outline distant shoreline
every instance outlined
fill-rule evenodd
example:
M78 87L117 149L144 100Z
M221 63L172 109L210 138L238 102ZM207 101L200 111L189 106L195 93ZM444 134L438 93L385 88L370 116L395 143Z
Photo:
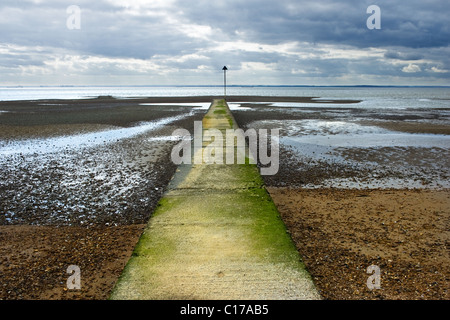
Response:
M282 88L450 88L450 86L440 85L393 85L227 85L227 87L240 87L249 88L253 87ZM7 85L1 86L0 84L0 88L73 88L80 88L93 87L97 88L106 87L120 87L127 88L139 87L143 88L148 87L162 88L167 87L180 88L184 87L189 88L217 88L222 88L224 85Z
M223 97L224 90L223 85L175 86L73 86L32 86L0 87L0 101L15 101L60 100L72 100L103 99L107 97L125 100L130 99L149 99L168 98L201 99L206 97L210 99ZM263 102L260 100L265 97L283 99L287 102L304 102L297 99L304 98L316 98L346 100L357 100L376 99L381 100L385 97L394 96L400 100L406 100L406 97L433 100L450 100L450 87L430 86L371 86L367 85L349 86L297 86L293 85L287 86L239 85L227 85L227 99L238 98L242 101L244 97L253 101ZM242 102L251 102L248 99ZM286 96L291 100L285 100ZM315 101L304 101L314 103ZM274 100L265 100L270 102Z

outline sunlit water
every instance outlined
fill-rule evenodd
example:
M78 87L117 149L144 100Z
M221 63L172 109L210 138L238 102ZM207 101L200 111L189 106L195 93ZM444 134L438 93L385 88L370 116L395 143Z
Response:
M450 107L450 88L418 87L411 88L399 87L231 87L227 89L227 95L260 96L283 96L306 97L315 97L319 100L336 99L349 99L362 100L361 107L390 108L431 108ZM223 94L223 88L219 87L13 87L0 87L0 101L52 99L82 99L103 96L112 96L118 98L166 97L185 96L205 96L214 95L219 96Z

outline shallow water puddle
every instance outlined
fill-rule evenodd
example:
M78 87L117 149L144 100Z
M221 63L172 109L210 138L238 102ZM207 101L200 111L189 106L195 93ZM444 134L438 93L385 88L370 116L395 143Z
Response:
M175 116L166 118L153 122L145 122L133 127L108 130L53 138L39 139L32 139L21 141L17 141L11 142L5 145L0 145L0 155L25 154L40 154L56 152L69 149L91 147L116 142L119 140L132 137L146 132L152 130L158 129L172 122L182 119L191 115L190 113L188 114Z

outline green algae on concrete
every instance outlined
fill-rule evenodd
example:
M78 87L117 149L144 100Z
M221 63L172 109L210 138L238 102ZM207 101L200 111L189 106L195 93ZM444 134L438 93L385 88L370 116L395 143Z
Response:
M111 294L111 299L242 299L249 300L272 299L321 299L286 229L272 200L266 190L256 164L195 164L181 166L149 221L129 261ZM203 121L204 128L224 129L237 127L226 101L214 101Z

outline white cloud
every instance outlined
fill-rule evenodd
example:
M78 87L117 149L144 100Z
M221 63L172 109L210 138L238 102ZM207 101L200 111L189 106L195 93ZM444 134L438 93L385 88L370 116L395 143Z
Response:
M241 65L241 66L240 70L245 72L246 71L262 71L266 72L269 71L274 71L276 68L276 64L274 63L251 62L243 62Z
M432 72L437 73L449 73L450 71L448 70L441 69L434 66L431 69Z
M323 59L337 59L352 60L374 58L382 58L387 50L382 48L358 48L350 46L346 46L332 45L325 44L318 46L318 58Z
M179 26L179 30L188 36L188 37L202 39L207 41L211 40L211 36L213 35L213 31L211 27L206 25L186 24L180 24Z
M402 72L409 73L413 73L420 72L421 70L420 66L419 66L415 64L407 64L409 65L402 68Z
M150 1L146 0L105 0L112 5L129 9L133 9L137 10L142 13L145 10L152 10L169 9L173 9L175 4L176 4L176 0L154 0Z

